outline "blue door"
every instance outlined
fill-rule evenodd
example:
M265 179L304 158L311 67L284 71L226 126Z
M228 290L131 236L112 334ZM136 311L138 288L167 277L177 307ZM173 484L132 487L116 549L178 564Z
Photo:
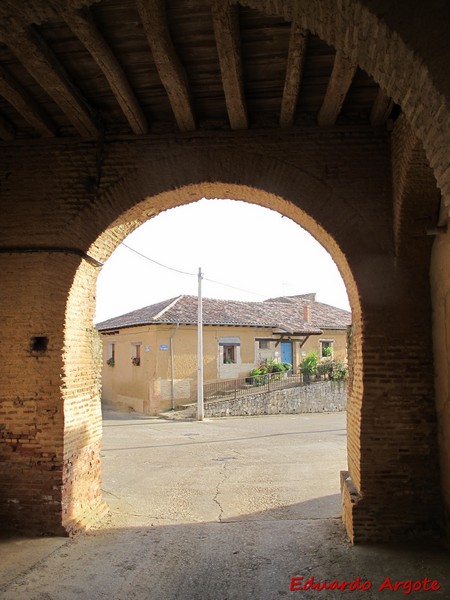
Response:
M293 355L292 342L281 342L281 361L284 363L288 363L293 364Z

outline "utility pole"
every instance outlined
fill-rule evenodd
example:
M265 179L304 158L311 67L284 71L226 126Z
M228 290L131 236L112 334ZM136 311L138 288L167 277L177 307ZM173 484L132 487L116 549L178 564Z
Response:
M203 421L204 415L203 383L203 329L202 325L203 321L202 314L202 276L201 267L199 267L198 276L198 340L197 363L197 421Z

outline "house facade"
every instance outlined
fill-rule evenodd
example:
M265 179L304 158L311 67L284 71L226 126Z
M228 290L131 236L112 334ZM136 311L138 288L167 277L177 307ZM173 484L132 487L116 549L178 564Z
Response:
M134 311L97 324L103 343L102 399L104 404L119 410L131 410L152 415L195 399L197 392L197 323L198 299L193 296L181 296ZM320 356L327 354L323 349L330 347L333 358L346 361L346 331L351 321L350 313L315 301L315 295L310 295L277 298L262 302L239 302L203 298L203 371L205 383L246 377L251 370L267 359L290 363L294 373L298 372L300 362L310 350L316 350ZM327 327L319 327L321 320Z

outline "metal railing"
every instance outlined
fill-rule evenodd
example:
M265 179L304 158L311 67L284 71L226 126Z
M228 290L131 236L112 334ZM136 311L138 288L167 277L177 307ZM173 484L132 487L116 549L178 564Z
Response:
M210 401L234 398L250 394L263 393L279 389L283 389L305 385L302 375L292 375L280 373L270 373L252 377L248 377L232 380L225 380L220 382L204 384L204 401Z

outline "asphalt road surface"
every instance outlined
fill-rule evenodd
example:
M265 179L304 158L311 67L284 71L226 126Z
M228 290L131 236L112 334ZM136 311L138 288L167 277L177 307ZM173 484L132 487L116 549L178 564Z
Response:
M449 554L434 548L411 545L405 548L353 547L347 541L340 517L339 471L346 468L345 414L313 414L215 419L202 422L170 421L107 412L104 419L103 490L111 514L88 533L71 540L60 538L37 540L10 539L0 545L0 599L9 600L274 600L282 598L330 599L348 597L355 599L407 597L438 600L450 597ZM310 586L326 582L345 589L303 589L309 580Z

